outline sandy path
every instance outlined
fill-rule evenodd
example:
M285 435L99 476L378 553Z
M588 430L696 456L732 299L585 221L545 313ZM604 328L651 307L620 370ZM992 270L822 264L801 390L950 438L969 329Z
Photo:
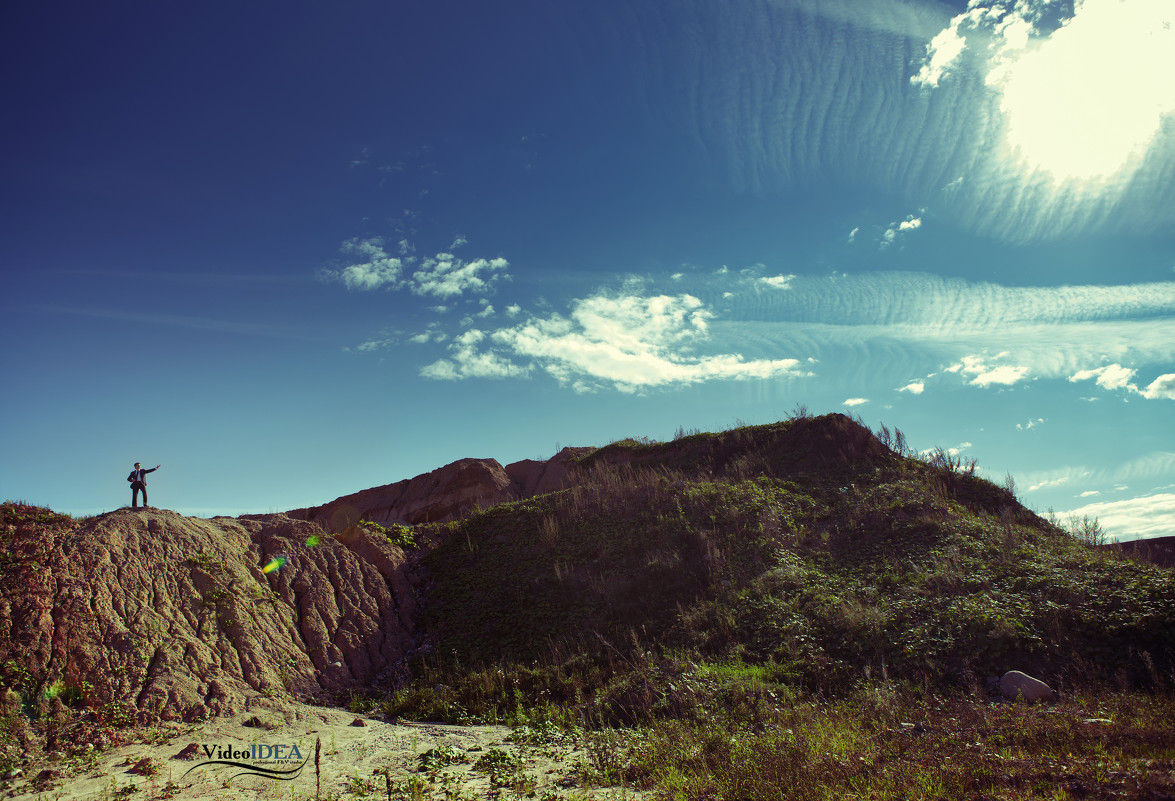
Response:
M155 799L243 801L250 799L388 799L387 779L376 771L390 772L393 799L569 798L582 799L634 799L649 796L619 787L585 787L581 767L587 758L581 744L558 737L543 737L532 743L511 742L512 729L502 726L455 726L425 723L390 723L334 708L290 705L282 713L248 713L195 726L175 726L155 731L148 742L128 744L79 758L58 759L3 784L5 797L43 801L93 799L146 801ZM294 770L305 760L302 770L291 780L277 780L265 776L241 774L243 768L205 763L221 758L262 768ZM133 767L149 756L157 770L151 775L134 772ZM38 784L37 776L45 768L54 774ZM176 758L186 748L195 753L195 759ZM317 742L322 742L318 770L314 767ZM244 724L256 715L262 726ZM499 797L492 789L494 767ZM424 763L420 756L431 752L431 761Z

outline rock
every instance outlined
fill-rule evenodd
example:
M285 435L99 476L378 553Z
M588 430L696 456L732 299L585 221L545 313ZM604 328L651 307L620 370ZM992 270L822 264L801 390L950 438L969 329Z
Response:
M160 766L152 757L147 756L135 763L128 771L130 773L147 776L152 776L159 772Z
M565 447L554 456L546 461L524 460L506 465L505 470L514 483L518 496L529 497L563 489L573 483L577 458L591 452L593 448L579 447Z
M41 788L57 781L60 777L60 771L53 769L44 769L37 774L33 781L34 786Z
M332 532L343 531L362 520L385 524L403 522L412 525L429 522L444 522L459 518L476 509L565 488L572 482L578 456L590 452L592 448L573 448L567 447L547 461L523 460L504 467L494 459L463 459L415 477L341 497L321 506L292 510L286 514L293 518L315 522Z
M151 510L156 530L149 529L143 515L126 508L93 517L74 528L46 528L36 533L42 568L0 594L0 664L11 661L49 684L85 685L91 706L115 709L120 720L142 725L236 714L254 705L261 711L285 698L317 697L375 681L381 670L410 653L415 629L415 590L407 577L407 556L384 538L364 532L350 546L336 541L318 525L276 514L199 520L163 510ZM288 558L282 569L265 575L260 569L278 553ZM0 703L17 704L20 699L4 694ZM263 687L275 700L257 695Z
M201 752L199 744L193 742L186 746L172 758L182 760L194 760L198 759Z
M363 520L380 523L403 522L410 524L450 521L480 506L488 506L518 497L512 481L500 463L493 459L462 459L435 470L406 480L344 496L321 506L290 511L288 516L318 523L331 532L341 531Z
M368 725L365 721L360 718L355 718L349 725L353 727L365 727Z
M1044 682L1020 671L1013 670L1006 673L1000 679L1000 690L1004 697L1010 700L1022 699L1027 701L1054 700L1057 694Z

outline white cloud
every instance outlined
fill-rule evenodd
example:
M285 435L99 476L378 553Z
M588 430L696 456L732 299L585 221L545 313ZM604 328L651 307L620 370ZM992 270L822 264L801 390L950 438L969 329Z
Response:
M844 406L849 407L854 407L866 404L869 402L869 399L857 397L858 398L852 398L846 399L843 403Z
M950 25L931 39L926 48L926 55L918 73L911 77L911 83L929 88L936 88L966 48L966 38L961 33L962 23L968 19L968 15L962 14L953 19Z
M1023 424L1017 423L1015 428L1022 431L1031 430L1041 425L1046 422L1046 419L1037 417L1039 418L1031 419L1026 423Z
M454 363L448 360L442 359L423 367L420 371L420 376L436 380L457 380L463 377Z
M519 325L485 335L479 331L465 333L453 343L451 356L426 368L422 374L435 378L524 375L535 365L581 392L609 384L622 392L633 392L648 388L721 379L747 379L800 374L796 359L748 360L735 353L704 355L697 353L698 346L710 341L709 324L715 315L694 295L652 296L625 294L614 296L602 294L573 302L569 316L534 317ZM525 368L508 361L506 357L529 360Z
M796 276L794 275L780 275L769 277L765 277L758 279L759 283L775 289L785 290L790 289Z
M395 340L387 339L381 340L368 340L358 345L355 349L361 352L372 352L385 349L393 344Z
M993 384L1010 385L1017 383L1027 375L1028 368L1023 366L1004 365L994 367L978 374L970 383L977 386L985 387Z
M1161 375L1157 378L1141 392L1144 397L1150 399L1164 399L1175 400L1175 373Z
M925 390L925 385L924 381L918 380L919 381L914 381L899 389L898 391L904 392L908 392L915 395L923 394Z
M1127 368L1117 363L1078 371L1068 378L1071 383L1095 378L1098 385L1109 390L1125 390L1131 393L1138 394L1148 399L1175 399L1175 374L1160 375L1144 389L1141 389L1132 381L1138 370L1131 368Z
M449 253L440 253L435 256L424 260L418 269L413 272L410 288L413 293L421 295L433 295L444 298L462 294L469 291L482 292L487 290L501 275L509 264L505 258L483 259L467 262Z
M406 239L398 242L400 257L389 256L384 247L384 241L380 236L366 239L354 238L343 243L339 252L360 259L342 269L322 271L324 279L341 281L348 289L366 291L382 288L397 290L406 288L416 295L430 295L447 298L471 292L484 293L500 278L509 276L504 272L509 265L505 258L464 260L448 252L439 253L418 263L414 247ZM454 248L466 244L465 238L459 236L453 243ZM412 276L405 277L404 272L413 267Z
M495 379L527 377L533 369L528 365L521 366L511 362L492 350L478 350L478 346L486 337L485 333L475 328L458 335L450 347L451 355L448 359L441 359L421 369L420 376L436 380L455 380L469 378L490 378Z
M854 227L850 232L848 236L848 242L850 243L854 242L856 237L860 230L860 227Z
M1106 389L1138 389L1130 382L1136 371L1133 369L1125 368L1118 364L1113 364L1102 367L1082 370L1069 377L1069 382L1076 382L1096 378L1096 383Z
M899 235L918 230L922 225L922 219L915 215L910 215L904 220L892 223L889 225L882 235L881 243L881 247L885 248L894 243Z
M975 376L968 383L973 386L986 387L993 385L999 385L1010 386L1024 379L1030 371L1028 367L1020 365L988 365L985 358L977 355L964 356L962 361L946 368L947 372L957 373L961 372ZM1009 354L1001 353L995 358L1000 358Z
M439 324L434 322L429 324L425 331L409 337L407 341L414 344L426 344L432 342L444 342L448 337L440 328Z
M372 290L387 285L398 286L401 277L402 263L400 259L391 257L384 251L382 238L377 237L369 239L352 239L345 242L341 248L342 253L361 257L363 261L351 264L340 271L337 276L347 288L365 291Z
M1095 502L1059 514L1062 523L1071 516L1080 519L1084 517L1096 518L1102 527L1112 539L1135 539L1165 536L1175 536L1175 493L1158 493L1124 500Z

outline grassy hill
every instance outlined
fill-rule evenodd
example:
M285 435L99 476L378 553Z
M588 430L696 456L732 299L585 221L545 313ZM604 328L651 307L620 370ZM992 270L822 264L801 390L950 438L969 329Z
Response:
M568 490L491 508L439 530L440 543L423 558L432 580L424 625L435 639L434 666L541 665L566 657L615 659L639 652L676 653L691 659L755 665L782 683L825 693L845 692L870 677L884 677L941 690L983 687L988 678L1015 668L1039 675L1064 688L1097 681L1139 688L1161 687L1170 681L1175 651L1175 573L1107 555L1025 509L1010 491L975 476L974 468L940 454L927 460L898 452L849 419L836 415L688 437L665 445L624 441L586 456L582 482Z
M942 453L914 456L894 431L875 435L845 416L829 415L653 443L629 439L583 457L581 483L561 492L494 507L430 532L433 544L421 558L429 578L423 625L434 647L417 662L415 681L378 703L391 716L497 721L595 732L595 776L679 798L1172 797L1175 739L1170 726L1175 648L1175 573L1101 550L1021 506L1012 491L976 476L974 466ZM1041 677L1063 694L1052 710L991 704L991 679L1013 668ZM1108 765L1133 766L1107 778Z

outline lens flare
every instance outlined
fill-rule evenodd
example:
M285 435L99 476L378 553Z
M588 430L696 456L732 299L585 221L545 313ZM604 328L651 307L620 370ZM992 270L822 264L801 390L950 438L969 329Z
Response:
M262 568L262 573L267 574L278 571L286 564L287 560L286 556L279 556L273 559Z

